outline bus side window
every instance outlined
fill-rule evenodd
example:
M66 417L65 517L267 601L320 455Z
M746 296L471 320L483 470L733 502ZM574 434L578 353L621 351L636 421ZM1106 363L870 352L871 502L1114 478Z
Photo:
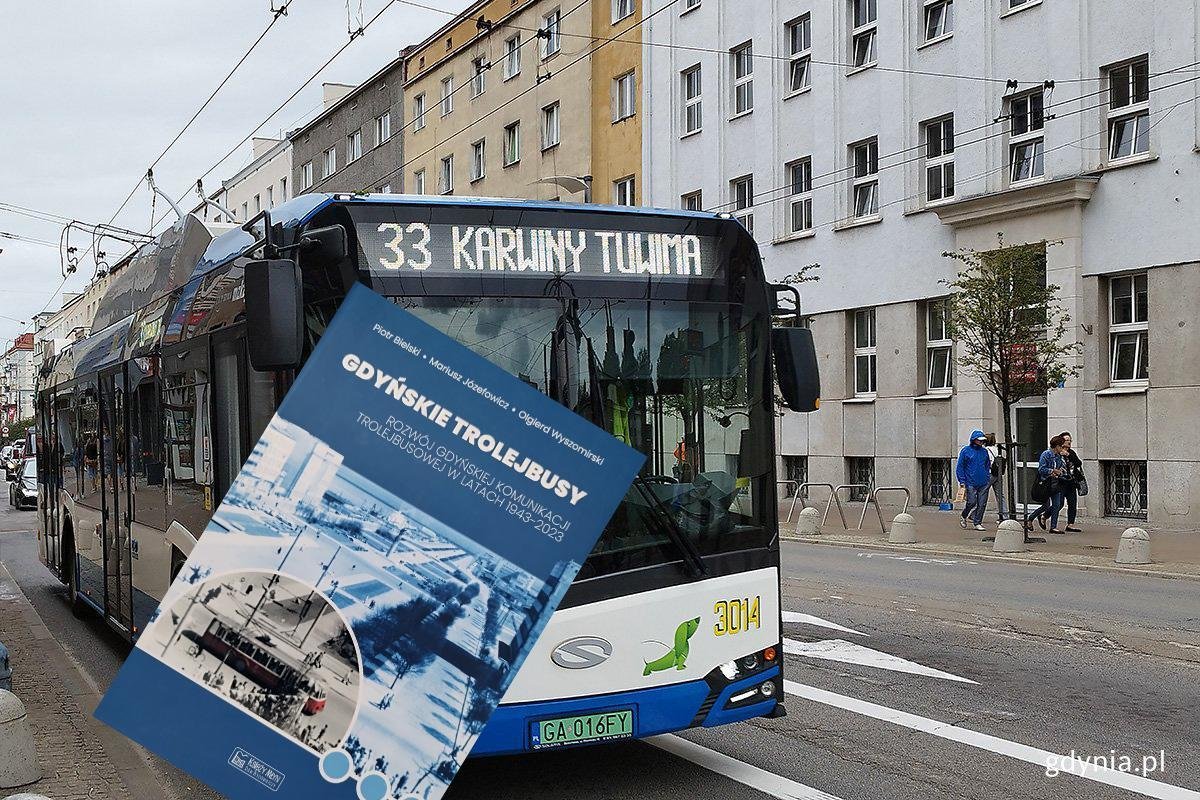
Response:
M57 432L57 440L53 445L57 450L57 455L52 464L56 464L59 471L58 478L59 482L58 486L72 496L76 496L79 490L78 472L80 465L78 459L81 454L77 446L77 421L72 403L74 395L69 390L54 398L55 408L55 421Z
M129 381L131 388L128 399L129 423L129 457L132 463L134 506L134 520L163 531L166 526L163 445L158 409L157 378L142 370L150 365L141 363L142 359L134 359L129 366Z
M166 459L165 473L168 485L169 517L180 522L192 535L198 536L207 524L214 508L210 391L207 370L186 367L183 371L163 377L163 425Z
M82 469L79 497L89 505L99 505L101 499L97 495L100 488L100 447L98 410L95 389L91 387L83 387L78 395L79 401L77 409L77 445L79 450L78 459Z

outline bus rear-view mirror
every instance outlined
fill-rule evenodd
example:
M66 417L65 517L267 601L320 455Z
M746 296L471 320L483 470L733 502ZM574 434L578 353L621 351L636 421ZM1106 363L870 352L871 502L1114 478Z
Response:
M245 295L248 355L252 366L259 371L297 368L300 364L303 341L303 317L301 272L297 262L287 259L250 261L245 270Z
M777 380L785 407L796 412L811 412L817 410L820 400L820 381L815 346L811 330L806 328L773 328L772 333L772 346L775 362Z
M305 231L301 239L302 251L306 257L315 257L324 262L337 263L348 256L347 230L341 225L332 225L325 227L312 229Z

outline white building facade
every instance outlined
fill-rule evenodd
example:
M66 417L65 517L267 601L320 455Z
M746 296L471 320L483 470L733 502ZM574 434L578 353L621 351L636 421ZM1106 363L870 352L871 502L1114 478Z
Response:
M1013 421L1023 460L1035 459L1050 435L1071 430L1092 490L1081 502L1087 515L1144 518L1159 527L1200 529L1200 431L1194 410L1200 402L1200 344L1194 307L1200 295L1200 88L1197 3L1174 0L1147 2L1135 14L1116 0L903 0L763 0L749 14L744 3L680 0L655 16L668 0L648 0L644 163L648 204L727 211L741 217L756 235L769 277L778 280L816 262L819 281L801 285L820 355L824 401L818 413L784 417L779 445L787 477L816 482L907 486L915 502L936 503L954 490L951 461L973 427L1003 433L998 404L954 364L954 344L945 337L940 305L958 265L943 252L1016 243L1046 242L1047 274L1072 318L1071 337L1081 345L1081 374L1047 396L1022 402Z

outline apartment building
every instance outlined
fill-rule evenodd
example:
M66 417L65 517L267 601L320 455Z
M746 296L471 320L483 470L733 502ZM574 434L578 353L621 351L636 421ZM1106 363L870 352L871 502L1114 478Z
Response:
M410 123L405 128L405 188L412 193L526 197L548 200L584 200L589 188L595 201L634 204L640 199L640 43L635 39L596 48L596 37L637 37L640 5L636 0L593 0L568 6L552 0L480 0L412 50L408 59L405 98Z
M0 413L5 424L34 417L36 371L34 365L34 333L23 333L13 339L0 357Z
M297 194L308 192L403 192L403 134L404 120L403 91L405 51L401 51L398 56L358 86L326 84L324 108L318 116L289 135L292 148L292 181Z
M1071 317L1070 338L1079 343L1081 374L1044 397L1023 401L1013 414L1022 483L1029 484L1032 463L1050 435L1071 430L1093 491L1082 500L1086 514L1146 519L1155 526L1195 529L1200 521L1200 430L1193 411L1200 400L1200 350L1194 299L1200 296L1200 117L1196 4L1156 3L1156 13L1132 14L1116 0L988 0L967 4L944 0L774 0L747 14L744 4L697 0L646 0L644 197L649 204L727 211L741 219L759 240L769 277L779 279L815 263L820 280L800 286L821 357L824 402L818 414L785 416L779 437L784 472L801 481L907 487L915 502L936 504L953 491L952 460L973 427L1003 432L998 403L956 364L944 320L945 282L958 271L946 251L992 249L1002 234L1006 243L1046 243L1046 271Z

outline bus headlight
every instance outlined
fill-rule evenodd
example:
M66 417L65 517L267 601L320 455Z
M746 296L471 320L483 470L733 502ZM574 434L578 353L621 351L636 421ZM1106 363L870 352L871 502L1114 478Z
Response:
M758 658L757 654L752 654L742 658L740 661L740 666L747 671L751 671L758 667Z
M768 698L772 697L776 692L776 684L772 681L766 681L758 688L763 697Z

